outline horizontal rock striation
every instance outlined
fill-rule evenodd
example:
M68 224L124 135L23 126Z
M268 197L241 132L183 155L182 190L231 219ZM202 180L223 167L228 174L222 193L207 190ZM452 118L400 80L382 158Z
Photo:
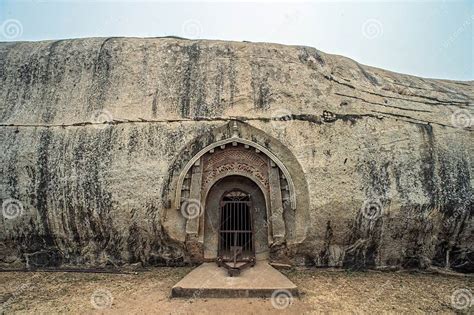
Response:
M93 38L55 41L0 43L0 122L1 156L0 194L3 214L0 218L0 267L102 266L140 263L146 265L177 265L189 262L188 252L182 242L170 236L163 224L169 211L169 200L162 200L181 152L194 140L235 119L261 130L282 143L294 154L305 174L309 192L309 205L298 205L309 210L310 218L305 239L296 244L287 244L287 254L293 264L363 268L401 267L406 268L446 267L465 272L474 271L473 200L473 83L419 78L365 66L344 57L326 54L313 48L272 44L185 40L173 38Z

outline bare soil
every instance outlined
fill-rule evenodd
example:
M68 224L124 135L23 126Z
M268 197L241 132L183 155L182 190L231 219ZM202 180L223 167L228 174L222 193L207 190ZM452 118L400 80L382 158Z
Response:
M274 308L271 299L170 299L170 288L192 268L185 267L180 268L158 268L132 274L106 274L47 272L0 272L0 313L39 313L43 314L62 313L73 313L78 314L101 313L140 314L144 313L171 314L269 314L277 313L296 314L331 312L372 313L389 312L422 313L426 312L457 313L474 313L474 301L470 300L472 306L459 310L453 306L451 298L455 291L462 289L469 294L474 294L474 284L473 277L401 272L354 272L331 270L309 269L285 271L286 275L300 288L301 296L286 301L289 305L282 309ZM286 305L284 301L276 306L282 307Z

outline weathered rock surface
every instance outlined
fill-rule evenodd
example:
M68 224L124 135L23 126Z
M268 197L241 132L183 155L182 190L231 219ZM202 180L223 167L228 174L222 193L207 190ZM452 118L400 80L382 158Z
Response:
M310 202L306 206L310 213L306 238L288 250L293 263L322 266L371 267L399 266L406 267L448 266L454 270L470 272L474 271L473 200L473 83L419 78L361 65L347 58L323 53L313 48L272 44L182 40L171 38L94 38L61 41L0 43L0 116L1 156L0 197L3 203L3 214L0 218L0 264L4 267L20 266L101 265L139 262L152 265L185 263L189 259L182 243L170 237L163 225L167 211L173 211L162 197L176 161L189 143L233 119L246 123L281 141L297 158L306 176Z

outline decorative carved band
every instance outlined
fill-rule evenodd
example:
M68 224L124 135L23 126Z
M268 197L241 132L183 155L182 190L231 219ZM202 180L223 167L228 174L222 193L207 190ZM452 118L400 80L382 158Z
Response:
M235 147L228 147L222 150L218 150L211 154L206 154L203 158L203 163L204 167L203 172L203 179L202 183L203 187L207 187L213 183L216 178L219 178L228 174L241 174L244 176L249 176L259 180L262 186L268 189L269 185L268 176L268 161L266 156L260 155L250 149L246 149L241 146Z
M196 161L203 159L205 155L211 154L220 150L217 148L226 148L226 144L232 144L232 146L239 146L243 145L245 149L253 150L257 153L261 152L265 157L275 163L282 173L286 181L288 193L289 202L291 209L296 210L296 195L294 183L288 170L283 164L271 151L259 144L247 139L239 138L238 133L229 138L220 140L207 146L199 151L186 165L179 175L177 182L177 186L174 204L179 211L181 206L182 200L186 198L186 194L189 188L185 186L188 184L187 177L190 177L190 172L192 167Z

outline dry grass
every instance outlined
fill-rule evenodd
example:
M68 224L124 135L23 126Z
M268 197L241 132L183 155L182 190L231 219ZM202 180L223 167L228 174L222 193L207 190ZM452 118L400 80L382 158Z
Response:
M463 277L417 273L397 272L358 272L315 270L296 270L285 272L290 279L298 285L302 294L300 299L294 299L292 305L283 310L276 310L268 299L169 299L170 288L188 272L191 268L157 268L149 271L132 274L49 273L45 272L30 273L0 272L0 296L1 308L6 313L102 313L125 313L194 314L211 313L242 314L285 313L289 314L302 313L338 312L366 313L395 312L415 313L432 312L453 313L457 311L451 304L451 296L457 289L467 289L474 294L474 282L472 277ZM97 310L91 302L91 296L97 290L106 290L114 298L111 307ZM474 311L473 306L461 312L468 313Z
M472 277L463 277L434 274L401 272L374 272L324 271L305 270L287 273L288 277L296 284L305 295L302 299L317 311L335 311L350 312L354 311L366 313L395 312L417 313L432 312L444 312L451 313L457 311L451 304L451 296L457 289L467 289L474 294L474 282Z

